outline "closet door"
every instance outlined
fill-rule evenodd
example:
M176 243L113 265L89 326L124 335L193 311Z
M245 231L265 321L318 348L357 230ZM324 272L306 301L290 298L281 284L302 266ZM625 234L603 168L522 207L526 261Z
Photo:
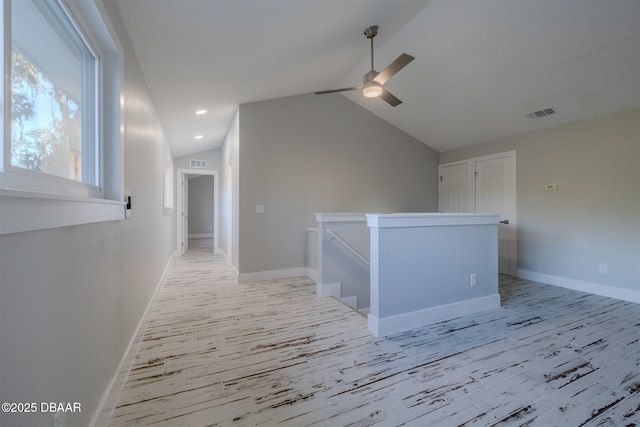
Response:
M500 213L500 223L498 227L498 244L499 262L498 269L500 273L514 275L516 268L516 246L517 248L515 221L516 209L515 162L515 157L508 156L474 161L475 167L475 212L482 213Z
M516 207L516 151L502 153L469 159L439 166L439 211L443 213L464 213L468 212L487 213L496 213L501 215L498 230L499 273L515 275L517 266Z
M464 163L440 167L439 198L439 211L445 213L465 213L469 212L469 204L468 163Z

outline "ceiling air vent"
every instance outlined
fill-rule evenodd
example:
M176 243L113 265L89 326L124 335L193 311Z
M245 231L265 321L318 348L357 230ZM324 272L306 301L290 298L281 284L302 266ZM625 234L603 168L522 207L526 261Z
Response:
M207 168L207 161L205 160L190 159L189 162L190 168Z
M547 116L556 114L556 110L552 107L548 107L540 110L529 113L526 116L533 119L535 118L539 118Z

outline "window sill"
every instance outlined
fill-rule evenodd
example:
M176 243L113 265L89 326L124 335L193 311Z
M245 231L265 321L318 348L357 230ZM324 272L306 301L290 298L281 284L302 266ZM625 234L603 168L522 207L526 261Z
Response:
M125 219L125 214L124 202L102 199L84 198L46 193L0 188L0 235L78 225Z

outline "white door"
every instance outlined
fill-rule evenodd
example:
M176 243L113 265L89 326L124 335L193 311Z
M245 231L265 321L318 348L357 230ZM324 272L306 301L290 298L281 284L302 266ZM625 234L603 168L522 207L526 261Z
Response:
M464 163L441 167L440 170L439 195L439 208L440 212L449 213L464 213L469 212L468 201L469 194L468 175L468 163Z
M182 183L183 196L182 201L182 215L183 219L182 224L182 246L181 244L182 256L188 251L188 184L189 182L187 177L183 174Z
M517 259L516 218L516 152L512 151L493 155L469 159L449 164L440 165L439 200L439 211L446 213L458 213L472 212L497 213L501 215L498 230L499 272L512 275L516 273Z
M516 268L516 226L515 222L516 208L515 156L515 155L515 153L504 157L490 158L482 160L475 160L475 212L482 213L500 213L500 223L498 227L498 269L500 273L514 275Z

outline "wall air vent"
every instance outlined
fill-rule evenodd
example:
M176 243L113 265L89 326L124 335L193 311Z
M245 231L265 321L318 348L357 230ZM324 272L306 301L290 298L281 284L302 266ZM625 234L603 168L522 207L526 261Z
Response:
M207 168L207 160L203 160L191 159L189 161L190 168L203 168L203 169Z
M526 116L533 119L547 116L556 114L556 110L552 107L548 107L540 110L529 113Z

